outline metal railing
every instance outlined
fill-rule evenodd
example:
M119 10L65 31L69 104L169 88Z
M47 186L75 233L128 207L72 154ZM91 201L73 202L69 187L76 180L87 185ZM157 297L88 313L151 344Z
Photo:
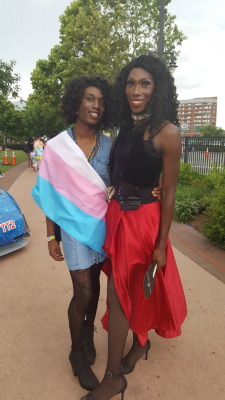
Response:
M181 160L185 163L190 163L193 169L200 173L204 174L208 174L214 164L220 172L224 166L225 168L225 136L219 137L182 137L182 155Z

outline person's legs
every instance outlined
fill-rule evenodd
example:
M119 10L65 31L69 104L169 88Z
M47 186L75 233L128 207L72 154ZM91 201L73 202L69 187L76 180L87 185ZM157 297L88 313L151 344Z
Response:
M72 349L75 351L82 351L82 327L85 317L92 295L92 287L91 280L90 269L85 269L81 270L70 271L70 273L73 285L73 296L70 303L68 310L68 314L70 331L72 344Z
M40 162L40 157L37 157L37 170L39 170Z
M68 310L69 325L71 337L72 345L72 349L70 353L69 358L75 377L77 374L81 386L88 390L92 390L94 388L98 385L98 381L96 377L90 367L83 350L82 343L82 328L88 306L91 300L92 294L92 285L91 280L90 269L86 269L84 270L80 270L70 271L71 276L73 285L73 296L70 303Z
M95 320L97 309L100 291L100 275L102 264L103 263L98 263L100 264L95 264L89 268L90 271L92 287L91 301L89 303L86 314L86 320L88 325L93 325Z
M30 152L28 152L27 155L28 167L31 167L31 159Z
M100 274L102 263L98 263L100 264L95 264L89 268L90 272L91 281L92 287L91 299L88 306L86 314L86 319L83 324L83 332L82 336L83 342L83 346L85 351L86 357L91 366L95 361L96 355L96 350L94 344L94 329L95 331L94 323L96 315L99 297L100 291Z
M112 276L108 285L108 291L107 296L109 312L108 331L108 361L105 375L100 385L90 394L82 398L82 400L94 399L97 400L109 400L119 392L123 392L126 388L126 380L121 375L121 363L125 344L129 328L129 323L125 316L116 292Z

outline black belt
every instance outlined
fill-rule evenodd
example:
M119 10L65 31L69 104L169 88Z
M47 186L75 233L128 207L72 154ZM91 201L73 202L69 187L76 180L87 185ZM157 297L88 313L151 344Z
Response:
M142 189L135 186L126 182L120 181L118 185L114 186L115 192L112 198L119 202L121 211L122 210L134 210L138 209L140 205L144 204L148 204L154 202L158 200L158 198L153 197L152 193L153 187L149 188Z

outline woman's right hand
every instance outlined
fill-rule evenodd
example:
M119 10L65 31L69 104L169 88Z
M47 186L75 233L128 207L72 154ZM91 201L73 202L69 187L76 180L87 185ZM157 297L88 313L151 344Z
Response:
M157 266L157 272L161 270L164 266L166 263L166 248L160 248L159 246L154 250L152 259L156 262Z
M52 258L56 261L63 261L64 259L63 255L61 251L60 245L56 239L54 239L50 241L49 240L48 245L49 253Z
M158 186L153 189L152 192L153 197L159 198L157 199L160 200L162 199L162 179L160 178L158 182Z

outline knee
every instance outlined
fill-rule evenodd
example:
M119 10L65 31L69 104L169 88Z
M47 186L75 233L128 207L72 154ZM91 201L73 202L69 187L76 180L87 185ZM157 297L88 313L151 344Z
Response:
M77 302L79 302L85 305L85 306L89 305L90 302L92 297L92 286L80 285L76 290L73 297L72 301Z
M112 304L115 299L116 294L114 284L112 279L111 278L108 284L107 291L107 302L109 306Z

